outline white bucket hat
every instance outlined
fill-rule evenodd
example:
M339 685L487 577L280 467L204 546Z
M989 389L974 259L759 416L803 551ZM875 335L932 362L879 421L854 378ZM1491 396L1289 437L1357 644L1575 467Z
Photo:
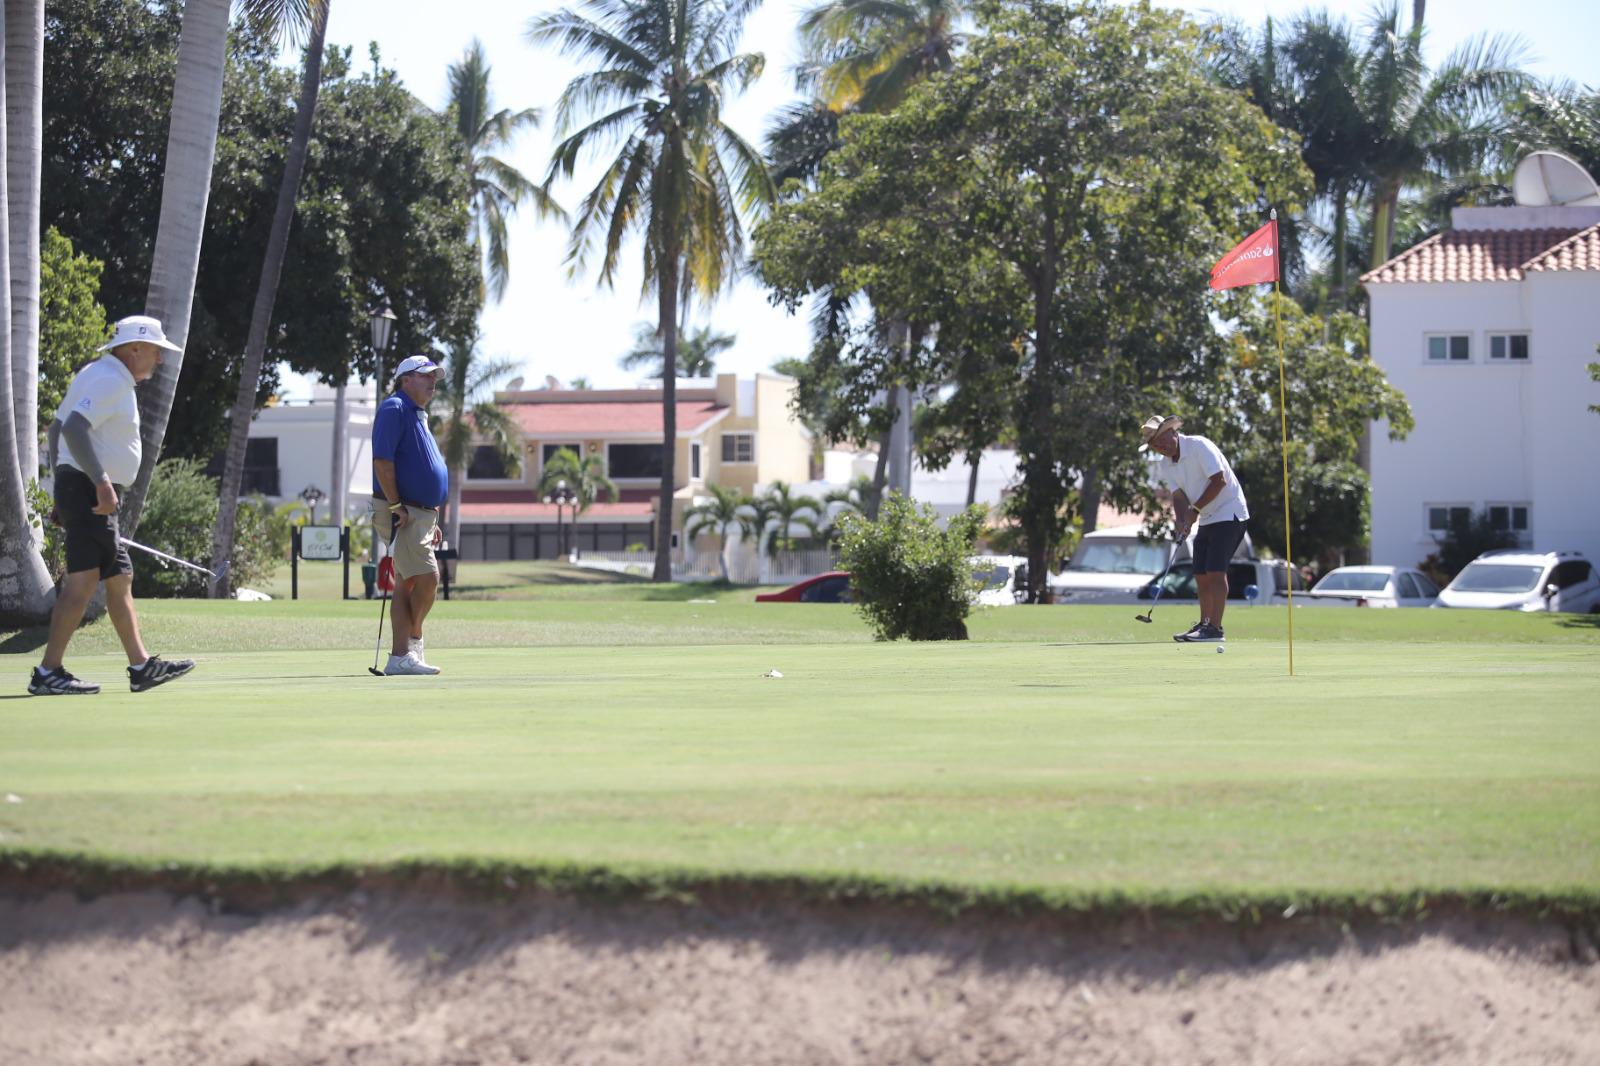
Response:
M1168 429L1180 429L1183 425L1183 420L1180 416L1172 415L1164 416L1156 415L1149 418L1141 425L1141 433L1143 441L1139 449L1142 452L1148 450L1153 439Z
M111 339L99 347L99 351L113 350L124 344L139 342L150 343L167 350L176 352L183 351L181 347L167 340L160 321L152 317L139 315L126 317L116 322Z
M392 380L396 382L404 375L410 373L439 373L443 368L428 356L419 354L408 357L401 361L395 369Z

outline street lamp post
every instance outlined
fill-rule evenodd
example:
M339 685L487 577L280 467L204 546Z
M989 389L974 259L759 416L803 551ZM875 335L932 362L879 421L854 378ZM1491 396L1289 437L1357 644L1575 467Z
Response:
M299 497L307 504L310 510L310 525L316 525L316 505L327 496L322 490L314 485L309 485L299 493Z
M544 502L554 504L557 510L558 524L558 554L567 555L565 534L562 518L562 510L564 506L572 509L572 521L575 526L576 514L576 493L562 478L544 498Z
M376 370L377 400L381 405L384 395L384 374L383 359L391 341L396 317L386 300L381 309L374 309L369 312L369 322L372 344L376 359L375 370Z

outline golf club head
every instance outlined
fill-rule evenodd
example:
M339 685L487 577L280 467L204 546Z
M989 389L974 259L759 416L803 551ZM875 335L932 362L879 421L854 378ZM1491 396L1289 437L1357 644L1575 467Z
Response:
M375 676L382 677L386 676L379 670L375 667L369 667L368 671Z
M1136 620L1144 623L1151 624L1153 623L1153 619L1147 614L1143 615L1136 615Z

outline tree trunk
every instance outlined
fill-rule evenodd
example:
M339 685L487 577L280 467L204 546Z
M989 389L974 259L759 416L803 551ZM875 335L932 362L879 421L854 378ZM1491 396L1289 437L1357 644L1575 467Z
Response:
M40 200L41 163L43 34L44 0L5 0L5 112L8 135L6 174L10 233L11 343L11 373L18 458L24 484L39 477L38 391Z
M1060 489L1055 459L1053 431L1053 301L1057 280L1059 244L1055 228L1054 200L1048 187L1044 191L1043 207L1045 215L1043 241L1034 288L1034 368L1027 385L1028 423L1020 428L1024 453L1025 501L1023 523L1027 544L1029 579L1027 603L1043 603L1048 586L1048 553L1051 548Z
M448 492L448 515L446 525L446 536L449 542L449 547L459 549L461 524L461 504L462 490L467 464L463 463L451 471Z
M1389 259L1393 241L1398 194L1398 186L1385 181L1374 190L1373 239L1372 257L1369 269L1376 269Z
M330 505L336 522L342 525L348 515L349 460L348 455L348 411L345 382L341 382L336 388L333 425L332 464L330 483Z
M672 581L671 562L671 538L673 523L676 427L677 324L679 273L679 253L674 247L663 256L659 289L659 319L662 338L663 360L662 364L663 448L658 510L658 534L653 580L660 584Z
M966 506L971 507L976 501L976 495L982 456L982 451L970 453L968 459L970 468L966 498Z
M51 582L38 548L38 537L27 502L19 455L12 373L14 354L11 329L0 334L0 625L8 628L41 624L48 621L52 596ZM9 252L0 258L0 313L0 321L11 322L10 264L13 257L9 210L0 210L0 236ZM25 150L36 152L41 133L38 127L27 128L31 115L20 116L17 128L12 126L9 113L0 105L0 112L7 113L7 122L0 126L0 155L6 156L8 175L11 171L10 133L19 132ZM5 94L9 78L0 81L0 95ZM9 42L0 34L0 47L8 51ZM10 2L4 10L9 15Z
M307 49L295 121L251 318L244 361L232 413L212 554L214 563L231 559L244 459L281 272L294 215L298 189L305 164L320 84L324 39L331 0L325 0L313 13L312 31ZM210 588L211 598L224 598L229 594L225 581L212 581Z
M1100 477L1096 468L1090 467L1083 471L1079 505L1082 533L1086 534L1092 532L1097 528L1099 508L1102 496Z
M865 502L865 518L870 522L877 522L887 482L892 426L881 434L878 443L877 461L869 497Z
M1343 309L1347 281L1347 266L1346 261L1348 234L1348 188L1342 180L1335 184L1333 198L1335 215L1334 219L1333 252L1331 275L1332 284L1331 301L1334 309Z
M145 312L161 321L168 338L182 349L187 341L218 128L229 16L229 0L187 0L184 11L164 168L162 198ZM154 376L138 389L143 457L135 483L125 495L120 513L126 536L135 535L155 464L159 459L183 361L181 352L165 352Z

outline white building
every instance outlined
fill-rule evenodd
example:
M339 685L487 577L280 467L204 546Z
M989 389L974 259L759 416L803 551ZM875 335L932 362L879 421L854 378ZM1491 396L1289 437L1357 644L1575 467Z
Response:
M1457 209L1450 229L1408 250L1361 278L1370 296L1372 356L1410 403L1417 426L1406 440L1390 441L1383 422L1373 428L1371 456L1372 559L1380 564L1413 565L1434 551L1454 512L1484 510L1533 550L1577 550L1600 560L1600 498L1592 458L1600 452L1600 415L1587 409L1600 401L1600 384L1592 381L1586 367L1600 357L1600 206L1516 206Z
M324 497L316 506L318 522L328 522L337 484L342 479L345 489L345 518L353 518L368 512L371 493L371 436L375 405L371 385L346 389L346 443L341 470L335 470L335 389L318 384L308 401L282 403L260 409L250 427L241 491L245 495L258 492L275 502L298 499L306 488L320 489Z

